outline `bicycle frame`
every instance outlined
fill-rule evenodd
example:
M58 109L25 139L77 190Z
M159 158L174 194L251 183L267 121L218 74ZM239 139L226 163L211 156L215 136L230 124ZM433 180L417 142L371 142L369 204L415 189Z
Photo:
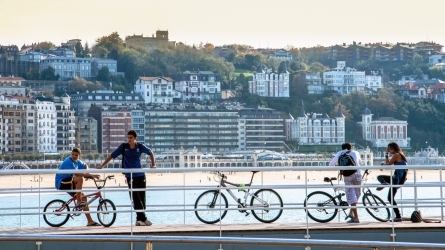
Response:
M230 195L234 200L236 202L245 209L247 206L247 198L250 196L255 196L250 192L250 188L253 181L253 178L256 172L254 171L251 178L250 183L247 184L242 184L230 182L226 180L227 178L228 177L223 174L219 173L220 172L217 173L220 178L219 185L218 187L224 187L225 189ZM237 187L242 187L242 185L244 185L244 187L249 187L246 192L246 190L245 189L239 190L245 192L244 199L242 203L240 198L238 198L226 184ZM222 189L219 189L218 193L220 193ZM218 196L215 196L215 200L216 198ZM263 202L261 199L259 201Z

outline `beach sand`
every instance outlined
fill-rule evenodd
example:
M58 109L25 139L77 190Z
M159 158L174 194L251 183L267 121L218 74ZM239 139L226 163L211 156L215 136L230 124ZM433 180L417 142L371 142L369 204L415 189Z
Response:
M147 186L194 185L216 185L213 174L209 172L201 171L203 172L173 173L146 173L147 179ZM34 175L2 175L0 170L0 189L17 188L37 188L41 187L50 188L54 187L54 174ZM270 183L277 184L304 184L306 179L304 171L274 171L268 172L264 171L256 174L252 184ZM307 177L308 183L315 182L322 182L324 177L337 177L337 171L307 171ZM223 172L227 175L230 182L241 183L249 183L252 172ZM417 179L420 181L439 181L439 170L417 170ZM121 172L114 173L115 179L108 181L107 186L126 186L125 177ZM381 171L377 170L373 170L368 178L368 183L377 183L376 179L376 175L389 174L388 170ZM83 183L85 187L94 187L93 181L89 180ZM413 170L408 173L408 181L413 181L414 177ZM105 174L110 176L110 173Z

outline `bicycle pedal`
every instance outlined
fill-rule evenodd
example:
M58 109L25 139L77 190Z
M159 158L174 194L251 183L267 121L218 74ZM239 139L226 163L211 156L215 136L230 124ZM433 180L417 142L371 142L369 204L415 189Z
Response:
M246 215L246 217L250 215L250 213L246 212L245 217Z

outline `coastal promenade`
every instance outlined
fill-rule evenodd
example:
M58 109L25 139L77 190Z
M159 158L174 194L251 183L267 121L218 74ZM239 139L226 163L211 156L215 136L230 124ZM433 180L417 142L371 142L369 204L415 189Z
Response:
M333 176L336 172L330 167L309 167L215 168L143 169L147 176L148 214L154 225L150 227L135 227L131 217L127 188L116 184L122 182L122 174L116 173L116 169L89 170L89 173L116 174L116 181L104 189L108 197L116 203L117 211L117 221L110 227L86 227L84 217L80 216L61 227L55 228L47 226L42 219L43 208L50 199L67 197L66 194L57 193L53 188L54 169L38 170L20 169L0 171L0 196L2 200L0 204L0 249L28 249L51 250L60 249L60 244L69 244L62 249L80 249L84 250L97 249L132 249L136 250L151 249L230 249L234 250L298 249L344 249L340 243L348 243L351 249L383 249L381 244L400 244L390 249L445 249L443 213L444 208L442 171L445 166L408 166L410 173L408 180L396 198L404 216L408 217L413 210L421 209L423 216L443 223L414 223L406 221L400 223L378 222L369 216L360 201L358 208L360 213L361 223L353 224L346 224L340 207L339 216L329 223L317 223L307 218L303 202L306 195L314 190L323 190L332 194L332 186L319 181L325 176ZM274 188L283 198L283 215L274 223L261 223L249 216L239 213L233 201L229 203L229 212L220 224L203 224L196 219L193 205L197 197L205 190L216 188L217 183L207 179L213 171L221 171L228 174L228 178L235 181L248 180L252 170L262 170L254 178L254 189L265 188ZM381 173L378 166L364 166L373 171L369 178L368 185L376 187L375 175ZM386 201L387 189L377 194ZM414 243L424 244L425 248L414 247ZM92 192L91 183L86 188L85 192ZM359 248L360 242L369 242L364 246ZM242 192L238 191L234 193L241 197ZM301 244L300 240L306 240L307 244ZM19 196L18 202L13 201Z

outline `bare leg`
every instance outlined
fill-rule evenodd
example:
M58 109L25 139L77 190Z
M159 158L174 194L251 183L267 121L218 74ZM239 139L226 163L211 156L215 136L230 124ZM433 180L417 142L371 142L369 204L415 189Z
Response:
M75 176L73 179L73 182L76 188L76 190L81 190L83 187L83 177L79 176ZM79 204L82 202L86 202L87 200L87 199L83 194L82 192L76 192L76 196L77 204ZM89 225L94 223L90 213L85 213L85 215L87 219L87 224ZM89 211L89 207L87 206L86 205L83 209L83 211Z
M358 217L358 212L356 208L351 208L350 210L350 214L353 218L354 221L358 221L359 220ZM353 203L352 202L351 207L355 207L357 204L358 203Z

